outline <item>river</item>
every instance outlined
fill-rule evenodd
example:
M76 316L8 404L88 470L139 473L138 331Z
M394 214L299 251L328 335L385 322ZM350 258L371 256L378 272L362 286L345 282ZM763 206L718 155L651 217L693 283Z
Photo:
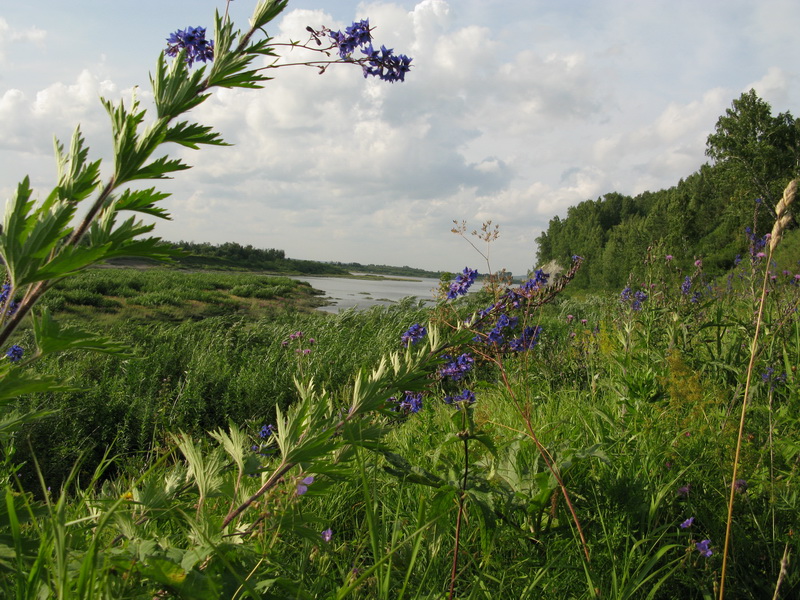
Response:
M291 277L294 279L307 282L313 287L324 292L327 300L333 304L318 309L326 312L335 313L352 308L367 309L376 305L388 306L396 303L406 297L414 297L427 303L434 304L435 291L438 287L439 279L426 278L361 279L340 277Z

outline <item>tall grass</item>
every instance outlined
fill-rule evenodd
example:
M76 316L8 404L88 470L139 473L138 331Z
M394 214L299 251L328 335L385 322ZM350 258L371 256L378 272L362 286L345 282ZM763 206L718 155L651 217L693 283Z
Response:
M762 316L764 330L750 370L747 349L756 333L752 279L769 267L753 253L728 280L705 280L700 266L686 278L666 264L649 280L630 283L649 297L635 308L630 296L557 298L531 312L541 330L537 345L527 353L486 353L463 383L476 392L476 404L459 410L441 400L461 387L435 378L443 347L431 341L426 378L402 379L399 357L378 375L366 375L386 355L401 348L399 336L410 324L430 321L464 347L481 348L462 323L490 299L481 293L429 311L411 303L337 316L289 311L260 319L230 316L178 323L119 322L108 333L133 345L138 359L69 355L40 365L47 372L69 374L85 391L40 397L40 407L58 411L47 420L31 424L13 442L15 463L25 462L0 514L8 558L0 559L0 587L7 596L245 598L711 598L720 593L724 541L729 528L725 598L794 598L800 591L800 577L794 568L800 524L800 395L795 374L800 357L800 331L795 310L800 293L793 274L770 279ZM427 390L420 412L355 409L368 399L376 404L415 386ZM258 434L264 424L283 424L280 449ZM747 419L740 435L738 425L749 371ZM737 440L742 440L733 483L730 472ZM408 348L406 361L425 353Z

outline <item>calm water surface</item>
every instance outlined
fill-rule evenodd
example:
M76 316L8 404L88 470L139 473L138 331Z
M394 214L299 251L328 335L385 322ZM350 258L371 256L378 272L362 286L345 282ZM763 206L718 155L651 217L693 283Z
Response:
M388 306L396 303L406 297L412 297L430 304L434 304L435 291L439 284L439 279L426 278L379 280L355 279L336 277L292 277L298 280L307 282L313 287L324 292L327 300L333 304L318 309L327 312L336 313L350 308L367 309L376 305Z

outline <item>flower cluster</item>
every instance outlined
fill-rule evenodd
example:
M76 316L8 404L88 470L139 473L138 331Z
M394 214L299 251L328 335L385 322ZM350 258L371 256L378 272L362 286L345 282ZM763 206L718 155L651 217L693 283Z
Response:
M6 355L10 362L14 363L19 362L22 358L24 353L24 349L18 345L14 344L7 350Z
M786 372L782 372L777 375L774 368L770 366L761 376L763 382L770 385L770 390L774 390L777 386L786 384L787 380L787 376Z
M629 304L630 308L635 311L641 310L643 301L644 303L649 297L645 291L641 290L634 292L632 290L629 286L626 286L620 294L620 301L624 304Z
M190 68L195 60L203 62L213 61L214 55L214 44L213 40L205 40L206 29L202 27L188 27L184 30L179 30L171 34L167 39L168 44L165 53L170 56L174 57L178 55L182 49L186 52L184 59Z
M447 296L448 299L456 299L457 297L465 295L475 280L478 274L476 270L465 267L465 269L457 276L455 280L450 286Z
M474 364L474 360L469 353L465 353L454 359L448 355L442 357L449 361L448 363L439 370L439 376L443 378L448 378L453 381L457 381L463 378L472 368Z
M368 19L355 22L343 31L328 31L328 35L331 41L332 47L336 49L341 59L347 62L356 62L362 66L364 77L375 76L381 80L393 83L397 81L404 81L405 74L409 72L412 59L405 55L395 55L393 49L387 49L383 44L379 50L374 50L372 43L372 37ZM352 56L356 49L360 49L364 57L356 59ZM319 43L318 32L311 30L313 36Z
M356 22L346 28L344 34L340 31L330 31L328 35L331 39L333 44L338 50L339 56L345 60L349 60L353 52L358 48L370 44L372 40L368 18L360 21Z
M9 283L4 283L0 291L0 312L5 311L5 316L11 316L16 312L18 304L13 300L9 301L12 291Z
M422 398L423 394L421 392L417 393L406 391L402 399L399 400L395 397L389 398L389 402L396 403L395 410L406 414L419 412L422 408Z
M382 45L380 51L374 50L371 44L361 51L366 55L367 64L363 65L363 73L365 78L369 76L376 76L381 80L393 83L396 81L404 81L405 74L410 71L410 64L412 59L405 55L395 55L393 49L388 49Z
M471 404L475 404L475 394L468 389L464 389L460 394L456 395L446 396L443 401L447 404L453 405L459 408L463 405Z
M311 348L309 347L303 348L303 341L304 335L302 331L298 331L289 335L288 340L284 340L280 343L283 348L288 347L291 343L296 342L301 346L295 349L295 353L305 355L311 354ZM315 338L308 337L306 342L309 346L313 346L316 342Z
M513 339L509 342L509 349L514 352L523 352L531 349L538 343L538 339L541 329L538 325L534 327L525 327L522 332L521 336Z
M417 343L428 333L425 327L419 324L414 324L402 334L401 339L404 346L412 345Z

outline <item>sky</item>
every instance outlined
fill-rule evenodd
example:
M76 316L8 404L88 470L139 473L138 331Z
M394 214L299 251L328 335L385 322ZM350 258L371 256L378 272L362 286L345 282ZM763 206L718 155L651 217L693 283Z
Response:
M457 272L467 266L483 271L505 268L519 275L537 266L535 238L570 207L613 191L631 195L671 187L706 163L705 142L719 118L740 94L752 88L778 112L800 116L800 69L795 50L800 4L794 0L647 0L403 0L368 2L353 0L293 0L267 30L276 42L306 41L305 27L342 29L354 21L369 17L376 46L383 44L414 59L406 81L393 84L365 77L356 65L334 65L323 74L304 66L276 68L262 90L220 90L188 117L216 129L232 147L168 150L194 166L156 187L172 194L164 203L174 220L157 222L154 234L168 240L239 244L283 249L290 258L382 264ZM225 0L33 0L25 2L0 3L0 195L7 199L26 174L42 199L54 184L53 137L67 142L78 124L107 174L111 166L110 127L99 98L129 101L134 93L146 108L151 98L149 76L170 32L190 26L212 26L214 10L225 11ZM257 0L234 0L229 11L238 28L245 28ZM468 234L490 220L500 236L490 246ZM282 62L298 62L304 54L282 47ZM466 222L466 240L452 233L453 221Z

